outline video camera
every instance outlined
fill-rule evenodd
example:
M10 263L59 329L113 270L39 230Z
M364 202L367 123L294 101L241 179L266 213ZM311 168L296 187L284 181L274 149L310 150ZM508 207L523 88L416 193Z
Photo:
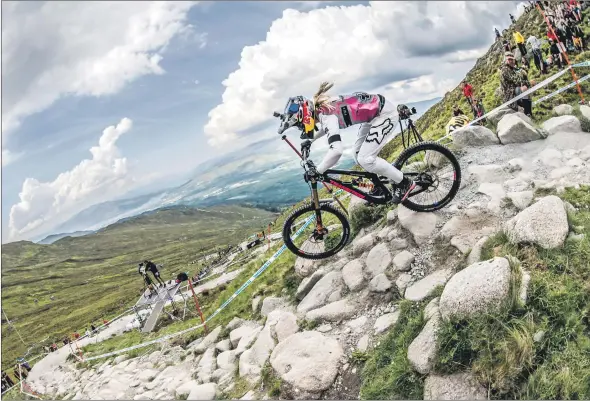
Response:
M409 119L411 115L416 114L417 112L415 107L409 108L405 105L401 104L397 106L398 115L400 120L404 120Z

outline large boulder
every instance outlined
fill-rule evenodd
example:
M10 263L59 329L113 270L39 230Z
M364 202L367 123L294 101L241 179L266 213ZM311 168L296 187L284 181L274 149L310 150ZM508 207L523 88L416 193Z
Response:
M555 117L551 118L544 122L542 126L550 135L562 132L582 132L580 120L574 116L568 115L563 116Z
M306 331L291 335L276 346L271 355L270 360L272 366L282 380L295 388L308 393L318 394L327 389L332 385L338 373L339 364L343 354L342 348L337 340L325 336L319 332L311 331Z
M376 275L369 283L369 290L372 292L376 292L380 293L387 292L392 286L392 284L384 273L383 273Z
M396 311L391 313L387 313L377 318L374 325L375 334L380 334L384 332L394 325L395 325L399 318L400 312Z
M402 226L411 233L416 243L420 245L425 244L429 240L432 233L435 230L437 221L437 216L433 213L420 213L412 211L401 204L398 208L398 218Z
M349 290L354 292L359 290L364 287L365 283L363 272L363 265L361 261L356 259L347 263L343 268L342 273L343 279L345 283Z
M405 298L412 301L421 301L430 295L437 287L445 284L453 274L452 269L441 269L430 274L406 288L404 295Z
M374 277L385 272L391 265L392 261L391 255L384 242L379 244L372 248L369 253L366 260L366 271L370 277Z
M415 257L410 251L405 250L394 256L393 263L395 267L395 270L400 271L406 271L410 270L411 266L415 259Z
M590 107L586 105L581 105L580 107L580 111L583 117L587 119L588 120L590 120Z
M231 344L233 348L236 348L242 337L249 335L252 332L260 327L260 325L254 322L247 321L237 328L231 331L229 335L229 339Z
M544 134L540 131L536 129L530 124L518 116L513 114L507 114L499 122L497 128L497 134L502 144L521 143L542 139L544 138Z
M270 326L271 330L271 335L277 342L281 342L289 336L299 331L299 326L297 322L297 318L294 314L290 312L282 311L278 310L270 313L267 320L266 325Z
M530 205L533 199L534 195L533 191L522 191L518 192L511 192L506 195L512 202L515 207L520 210L523 210Z
M534 243L546 249L552 249L562 246L567 236L569 228L566 211L563 203L559 197L551 195L541 199L518 214L505 224L505 231L509 239L513 243Z
M278 297L266 297L263 301L260 313L263 316L267 316L271 312L277 310L282 310L289 311L294 310L287 299Z
M497 311L509 297L511 270L508 259L497 257L490 260L473 264L455 274L446 285L440 298L439 309L443 318L447 320L453 318L461 319L484 313Z
M193 388L188 396L187 400L214 400L216 395L217 387L216 383L206 383Z
M215 348L211 347L206 350L201 359L197 367L197 379L199 383L208 383L212 381L212 373L216 370L217 366L217 360L215 354Z
M437 353L437 344L438 332L440 325L440 318L437 316L433 316L426 324L420 333L411 343L408 348L407 357L414 369L422 374L426 374L430 372L434 364Z
M302 277L306 277L312 274L317 269L319 265L319 261L300 257L297 257L294 267L295 271L298 275ZM322 242L319 244L306 241L301 248L302 251L315 252L324 252L324 243Z
M239 362L239 375L247 380L252 384L256 383L260 378L261 371L264 364L266 362L275 346L275 343L271 333L271 326L267 324L259 334L252 347L241 354Z
M486 388L481 385L468 373L457 373L445 376L431 374L425 379L424 386L424 400L488 400Z
M482 126L476 125L474 126L470 126L458 129L452 133L453 143L462 147L485 146L500 144L498 137L489 129Z
M572 115L574 110L572 106L568 104L560 104L562 105L555 106L553 109L553 114L559 116Z

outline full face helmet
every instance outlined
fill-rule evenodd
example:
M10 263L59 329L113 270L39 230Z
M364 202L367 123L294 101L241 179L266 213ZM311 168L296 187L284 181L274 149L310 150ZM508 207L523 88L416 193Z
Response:
M314 106L313 101L302 96L290 97L285 107L285 110L283 114L285 123L285 129L292 127L297 127L307 136L312 136L315 129Z

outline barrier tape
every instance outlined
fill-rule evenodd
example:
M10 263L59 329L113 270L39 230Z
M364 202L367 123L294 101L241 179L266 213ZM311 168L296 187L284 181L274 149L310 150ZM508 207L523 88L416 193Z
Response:
M198 329L202 327L223 310L258 277L283 253L286 248L285 244L276 252L237 290L209 317L203 323L178 332L169 334L159 338L119 350L92 357L87 358L84 360L89 361L109 357L162 342ZM315 216L311 216L293 236L292 239L296 239L313 220L315 220Z
M577 80L579 81L575 81L563 87L552 93L545 96L533 102L533 105L535 105L553 97L575 86L577 83L581 83L589 79L590 79L590 74L587 75Z
M457 132L457 131L470 126L503 108L525 97L543 87L554 81L569 71L569 69L576 66L580 67L590 65L589 60L566 68L547 78L541 82L517 96L513 98L501 105L497 107L480 117L470 122L468 125L450 133L437 140L436 142L439 142L452 136L453 132Z

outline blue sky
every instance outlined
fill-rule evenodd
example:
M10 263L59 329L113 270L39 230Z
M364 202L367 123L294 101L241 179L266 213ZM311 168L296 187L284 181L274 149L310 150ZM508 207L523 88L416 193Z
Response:
M414 102L440 96L454 87L493 40L493 26L504 27L509 24L508 13L515 11L517 2L390 3L348 2L233 2L179 3L100 2L20 3L2 3L2 106L2 232L3 241L30 237L59 224L90 205L126 195L127 191L177 185L188 179L198 164L273 135L275 128L270 117L272 109L281 109L288 94L310 94L324 78L336 81L335 90L378 90L395 102ZM96 146L94 159L89 151Z

